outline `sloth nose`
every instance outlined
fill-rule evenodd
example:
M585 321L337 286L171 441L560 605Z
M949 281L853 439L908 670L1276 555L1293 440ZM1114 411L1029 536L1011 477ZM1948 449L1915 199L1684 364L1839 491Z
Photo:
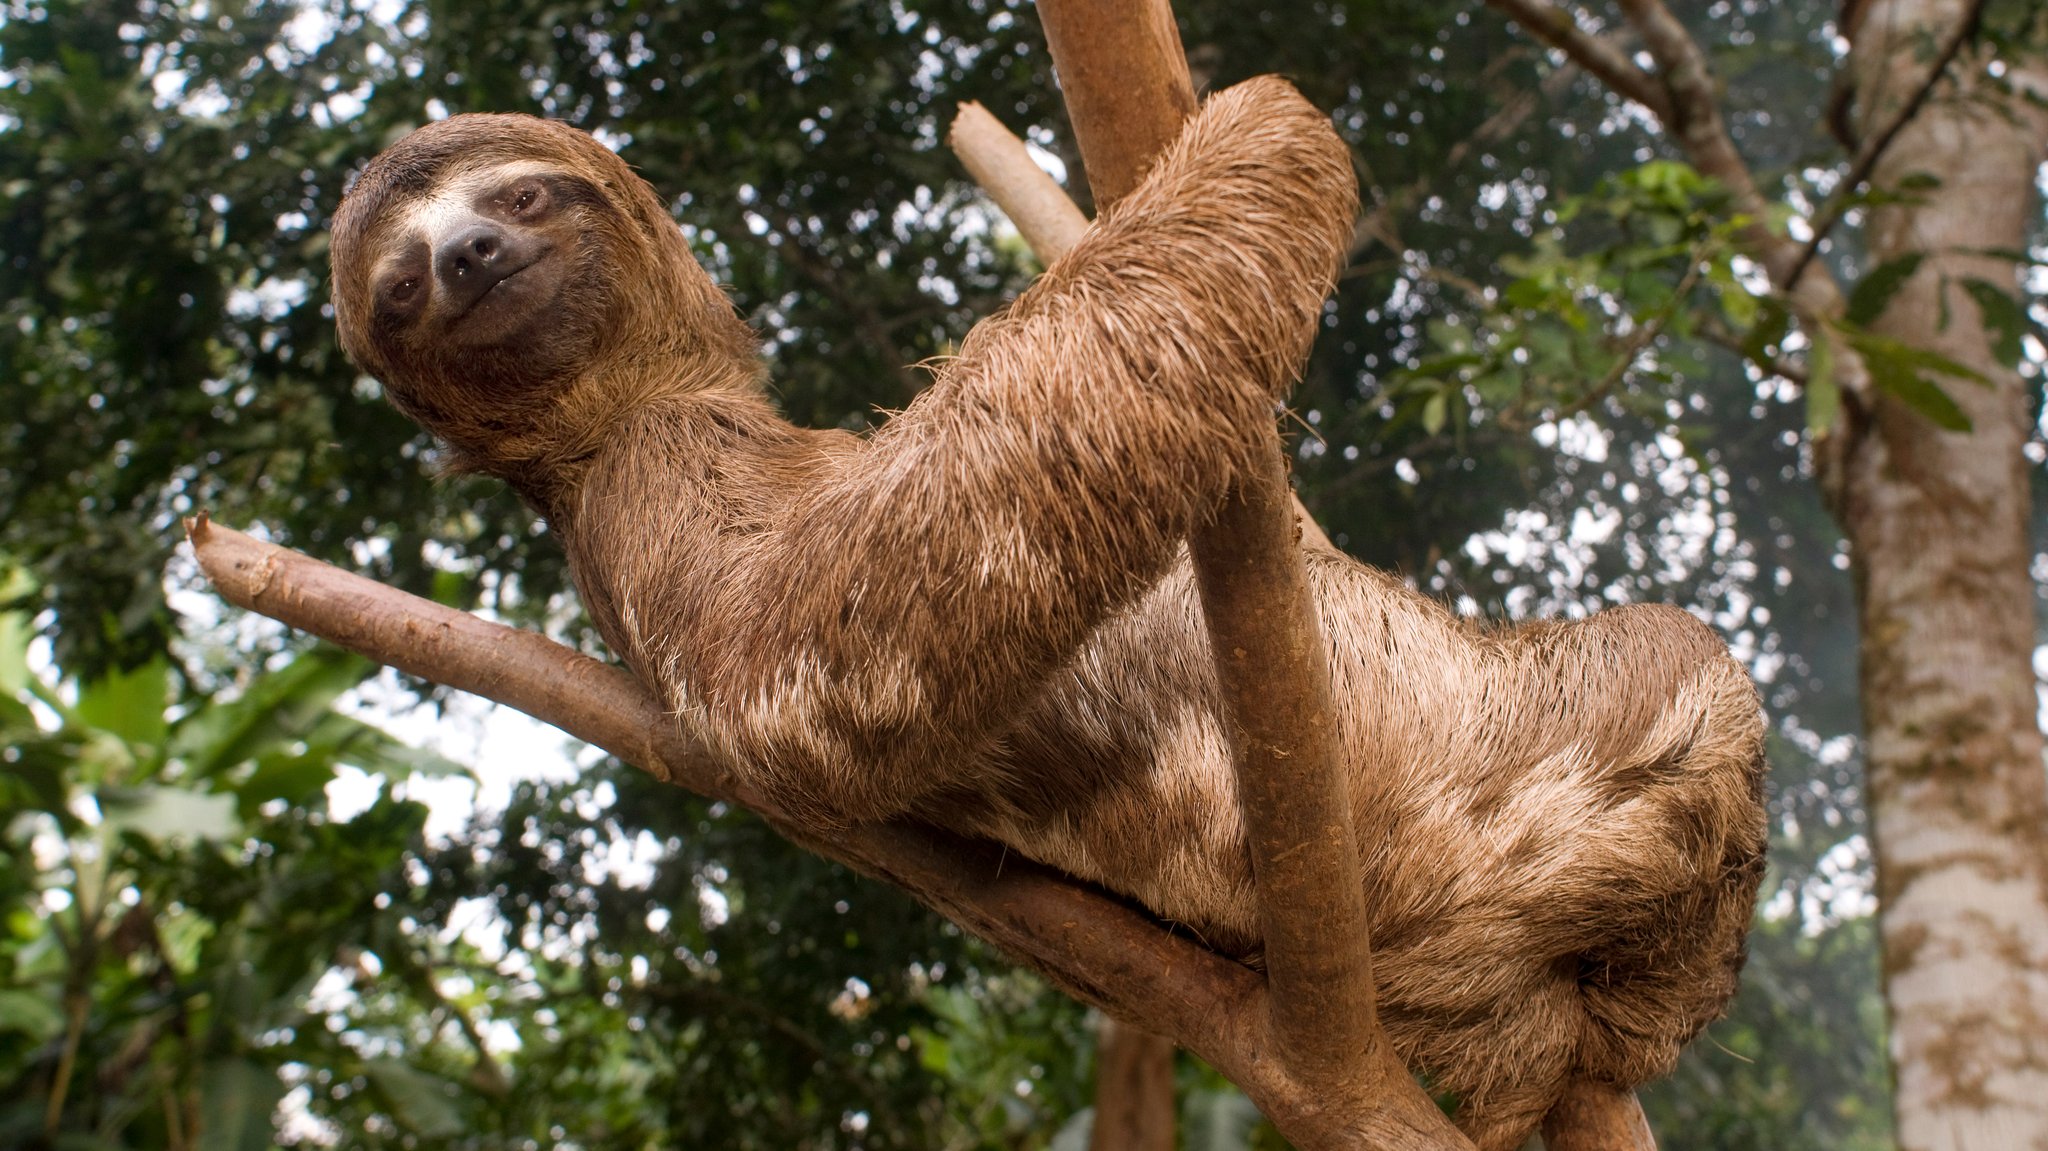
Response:
M498 228L488 225L479 225L465 229L438 247L434 256L435 277L457 308L467 309L513 270L503 258L507 239Z

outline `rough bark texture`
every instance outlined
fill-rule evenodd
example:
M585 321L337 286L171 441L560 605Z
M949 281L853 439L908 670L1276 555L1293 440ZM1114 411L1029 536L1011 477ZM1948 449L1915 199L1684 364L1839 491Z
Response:
M1175 1048L1171 1040L1104 1017L1098 1036L1094 1115L1090 1151L1174 1151L1176 1144L1176 1105L1173 1058Z
M1942 181L1919 201L1874 209L1866 235L1873 265L1913 252L1926 260L1874 326L1887 337L1940 352L1985 374L1989 388L1946 378L1940 384L1972 420L1970 432L1944 432L1893 398L1879 397L1846 462L1841 516L1853 545L1862 623L1862 681L1879 886L1884 983L1892 1018L1900 1142L1907 1151L2048 1148L2048 809L2034 675L2035 601L2029 574L2030 489L2021 448L2030 432L2027 385L1993 352L1993 340L1962 282L1973 278L2013 291L2015 266L1982 250L2023 248L2037 204L2033 185L2048 117L1991 87L1980 58L1969 52L1900 133L1872 174L1881 190L1919 172ZM1929 49L1969 15L1966 0L1878 0L1865 13L1853 42L1859 125L1874 132L1927 76ZM2036 62L2008 73L2021 85L2040 80Z

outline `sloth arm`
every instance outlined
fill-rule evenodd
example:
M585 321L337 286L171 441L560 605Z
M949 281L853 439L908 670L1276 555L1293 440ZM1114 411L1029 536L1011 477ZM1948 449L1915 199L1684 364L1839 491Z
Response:
M684 592L660 617L690 621L643 653L642 664L781 803L815 819L866 819L898 814L935 789L980 786L988 750L1107 617L1134 602L1167 571L1179 539L1270 446L1275 406L1304 358L1356 213L1349 154L1324 117L1282 81L1266 77L1213 97L1142 183L1008 310L976 326L930 388L855 451L817 452L781 512L741 539L686 540L673 549L671 586Z

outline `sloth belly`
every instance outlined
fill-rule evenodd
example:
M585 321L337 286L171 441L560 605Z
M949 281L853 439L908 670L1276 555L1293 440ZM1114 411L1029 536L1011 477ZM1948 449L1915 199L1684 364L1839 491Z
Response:
M1071 721L1079 713L1043 704L993 752L971 819L978 831L1035 860L1134 899L1160 918L1184 926L1214 950L1242 957L1258 949L1258 923L1251 866L1228 754L1213 714L1190 706L1156 725L1124 722L1116 729ZM1060 695L1069 700L1086 686L1071 682Z
M1481 634L1386 576L1339 557L1312 557L1309 570L1325 629L1384 1020L1397 1049L1514 1135L1572 1066L1620 1084L1658 1075L1731 994L1762 861L1761 722L1753 686L1716 637L1676 609L1644 607L1609 610L1581 623ZM978 779L975 828L1026 855L1130 897L1226 954L1252 959L1259 950L1257 901L1211 663L1190 576L1181 563L1133 608L1107 623L1002 736Z

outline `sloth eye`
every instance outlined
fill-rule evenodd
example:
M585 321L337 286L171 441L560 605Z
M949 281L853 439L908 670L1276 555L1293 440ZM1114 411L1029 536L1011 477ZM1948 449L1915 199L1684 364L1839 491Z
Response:
M395 281L387 290L387 298L394 303L406 303L413 299L419 290L421 281L418 276L408 276Z
M525 212L539 200L540 190L536 185L527 185L518 190L515 194L511 206L512 212L516 214Z

